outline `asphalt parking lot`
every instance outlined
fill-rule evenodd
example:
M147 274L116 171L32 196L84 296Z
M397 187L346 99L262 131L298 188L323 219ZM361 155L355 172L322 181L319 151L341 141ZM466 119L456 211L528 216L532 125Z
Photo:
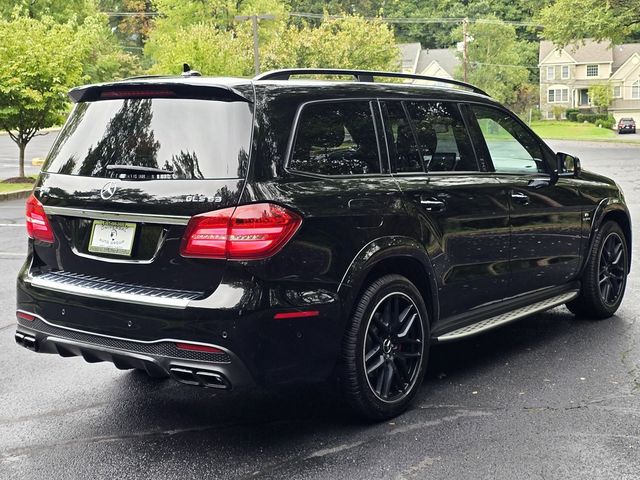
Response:
M623 188L635 222L634 263L625 299L616 317L599 323L574 317L561 307L469 340L434 347L427 377L412 409L395 420L375 425L353 422L339 400L316 388L301 388L246 394L224 394L183 386L168 380L154 381L136 372L123 372L108 364L87 364L81 359L34 354L14 344L14 279L25 251L22 201L0 202L0 303L0 479L58 478L231 479L259 478L272 479L640 479L640 282L640 145L550 142L555 149L579 155L584 167L615 178Z

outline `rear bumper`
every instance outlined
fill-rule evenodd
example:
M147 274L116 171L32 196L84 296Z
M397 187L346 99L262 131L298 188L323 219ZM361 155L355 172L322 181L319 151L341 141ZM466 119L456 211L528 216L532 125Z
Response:
M238 268L227 276L212 295L202 300L190 300L179 308L174 305L149 304L173 292L135 291L123 300L120 293L93 295L85 291L88 287L101 288L101 284L94 279L74 290L74 285L52 288L45 283L35 284L28 260L17 279L17 309L35 316L33 322L18 318L18 334L26 336L27 347L34 341L33 350L44 353L57 353L63 356L83 356L88 362L109 361L121 368L139 368L148 371L151 375L170 376L183 382L208 386L204 380L212 377L209 372L225 378L231 388L257 385L264 386L297 382L314 382L326 379L334 369L339 352L344 326L340 302L336 294L316 285L292 283L264 284L241 273ZM193 357L191 352L176 351L175 342L204 344L224 351L225 359L204 356ZM276 318L276 313L305 311L314 310L318 315L296 318ZM131 301L132 294L147 297L147 302Z
M26 320L19 317L15 337L16 343L30 350L41 353L56 353L64 357L80 356L90 363L107 361L122 369L137 369L144 370L153 377L171 377L182 383L226 390L254 386L254 381L244 364L233 352L216 345L206 345L219 349L221 353L180 350L174 345L180 340L168 339L146 342L97 334L74 329L64 328L54 325L32 312L18 311L32 316L34 320Z

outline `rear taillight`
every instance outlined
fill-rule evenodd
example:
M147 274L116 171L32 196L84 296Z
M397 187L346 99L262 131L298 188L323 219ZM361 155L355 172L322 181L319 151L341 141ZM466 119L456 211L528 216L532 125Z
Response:
M49 222L44 211L44 207L32 193L26 203L26 223L28 236L33 239L48 243L54 243L54 236Z
M223 209L191 217L181 244L180 252L183 257L212 258L242 260L263 259L275 254L288 242L303 221L299 215L279 205L268 203L259 203Z

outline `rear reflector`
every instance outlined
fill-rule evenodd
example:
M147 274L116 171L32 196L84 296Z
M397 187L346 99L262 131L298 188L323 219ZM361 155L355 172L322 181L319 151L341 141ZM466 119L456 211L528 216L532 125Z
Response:
M21 319L29 321L33 321L35 318L35 316L24 312L18 311L17 310L16 315L17 317Z
M26 224L28 236L33 239L48 243L54 243L54 235L41 203L32 193L26 203Z
M299 215L281 206L270 203L259 203L239 206L235 208L227 208L195 216L191 218L181 243L180 252L183 257L210 258L242 260L263 259L275 254L288 242L300 226L302 219Z
M274 315L274 319L288 319L295 318L314 317L319 315L319 311L306 311L288 312L284 312L278 313Z
M179 350L192 351L211 353L224 353L224 351L218 348L210 346L196 344L186 343L175 343L176 346Z

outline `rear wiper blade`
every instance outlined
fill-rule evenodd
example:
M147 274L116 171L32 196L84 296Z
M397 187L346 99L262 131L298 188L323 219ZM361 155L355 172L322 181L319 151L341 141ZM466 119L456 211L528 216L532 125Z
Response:
M167 175L171 175L174 173L173 170L167 170L158 168L141 166L127 165L120 165L117 164L113 165L107 165L106 168L109 171L116 172L129 173L152 174Z

